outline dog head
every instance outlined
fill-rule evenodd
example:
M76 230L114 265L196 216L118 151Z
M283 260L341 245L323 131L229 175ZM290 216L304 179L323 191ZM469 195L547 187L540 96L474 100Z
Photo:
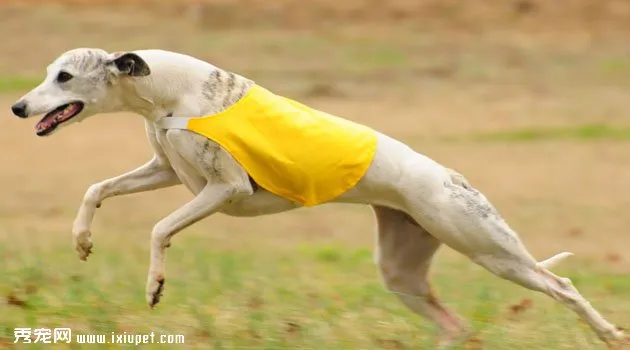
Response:
M121 91L117 87L119 81L125 79L136 79L149 75L151 71L145 61L133 52L111 54L99 49L81 48L68 51L64 53L48 66L46 76L42 83L26 94L12 106L12 112L21 119L44 114L43 118L37 123L35 128L38 136L48 135L60 127L83 120L92 115L99 113L116 111L122 103Z

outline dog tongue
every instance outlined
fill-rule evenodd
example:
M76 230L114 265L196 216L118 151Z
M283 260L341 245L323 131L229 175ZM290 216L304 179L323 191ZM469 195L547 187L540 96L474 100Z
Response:
M75 104L71 104L61 110L57 110L52 112L48 114L41 120L36 124L36 130L39 131L47 129L59 123L64 121L76 111L77 105Z
M53 126L56 122L54 115L50 115L52 116L47 116L43 119L37 123L35 127L36 131L39 131L47 129Z
M54 112L47 115L37 123L35 127L37 131L39 131L47 129L53 126L57 123L60 118L59 117L62 111L56 111L58 112Z

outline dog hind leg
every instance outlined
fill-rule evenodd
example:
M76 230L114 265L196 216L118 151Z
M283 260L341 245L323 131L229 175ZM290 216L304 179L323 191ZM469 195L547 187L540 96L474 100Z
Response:
M518 256L485 255L473 257L473 260L491 272L500 277L532 290L544 293L573 311L592 328L600 339L610 346L616 346L627 340L623 332L605 319L579 292L572 284L568 278L559 277L552 273L541 264L521 260Z
M400 211L375 205L374 210L377 222L377 249L376 260L386 287L398 297L408 308L433 322L440 330L438 341L439 346L447 346L464 339L469 333L469 328L460 317L445 307L437 298L433 292L428 279L429 268L434 254L442 244L416 223L406 214Z
M549 272L546 268L571 254L564 253L540 263L536 261L526 249L517 235L498 214L496 210L482 194L473 188L465 181L454 182L448 172L436 168L428 173L425 168L431 164L425 163L424 176L417 181L417 187L412 187L405 191L407 208L406 212L437 239L463 254L495 275L518 284L526 288L547 294L575 312L590 326L600 339L611 346L625 340L623 333L607 321L572 287L568 280L557 277Z

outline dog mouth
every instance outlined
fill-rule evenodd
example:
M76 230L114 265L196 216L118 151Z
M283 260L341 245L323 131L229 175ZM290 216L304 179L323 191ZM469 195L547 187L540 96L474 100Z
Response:
M77 115L82 111L84 107L84 103L79 101L75 101L67 104L62 105L58 107L52 111L46 114L35 126L37 136L44 136L48 134L57 128L61 124L71 119Z

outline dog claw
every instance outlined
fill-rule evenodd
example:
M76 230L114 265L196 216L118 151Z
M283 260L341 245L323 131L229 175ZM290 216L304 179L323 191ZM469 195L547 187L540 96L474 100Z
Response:
M83 261L86 261L88 256L93 253L91 246L91 242L87 243L83 246L78 246L77 249L76 249L79 255L79 259Z
M90 236L91 234L89 230L77 230L73 232L79 232L73 234L75 245L75 249L78 253L80 260L85 261L89 255L94 251L92 251L93 245Z
M630 335L625 334L624 329L620 327L616 327L616 329L618 333L614 334L616 339L607 341L607 345L608 349L615 350L630 349Z
M436 341L435 348L442 350L459 348L465 345L467 349L471 348L476 349L480 347L481 341L475 335L472 329L471 329L466 326L457 331L449 334L441 334Z
M147 287L147 301L151 309L154 309L159 302L163 294L164 285L165 281L163 277L154 280L150 280L150 281Z

